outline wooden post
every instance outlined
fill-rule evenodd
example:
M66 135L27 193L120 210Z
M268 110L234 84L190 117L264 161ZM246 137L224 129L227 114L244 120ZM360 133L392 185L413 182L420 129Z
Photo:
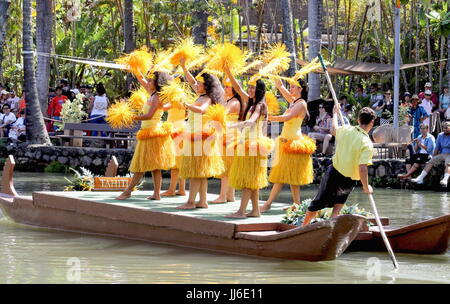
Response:
M83 145L83 139L81 138L74 138L70 140L72 141L71 146L76 147L82 147ZM73 135L76 136L83 136L83 130L73 130Z
M105 177L116 177L117 175L118 168L119 166L117 158L114 156L113 155L106 169L105 173Z
M14 187L13 180L13 173L15 165L15 161L13 156L9 155L5 163L3 170L2 177L1 192L7 194L14 196L18 196L18 195Z

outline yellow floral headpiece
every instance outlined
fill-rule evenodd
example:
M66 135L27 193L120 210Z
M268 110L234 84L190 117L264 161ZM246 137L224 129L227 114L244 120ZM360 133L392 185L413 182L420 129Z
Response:
M222 82L225 87L231 87L232 85L232 84L229 78L228 77L224 77Z
M202 75L204 74L200 74L195 77L197 81L204 83L205 83L205 80L203 76Z
M260 79L261 79L261 75L257 74L253 75L250 79L248 83L248 85L255 86L256 86L256 82Z

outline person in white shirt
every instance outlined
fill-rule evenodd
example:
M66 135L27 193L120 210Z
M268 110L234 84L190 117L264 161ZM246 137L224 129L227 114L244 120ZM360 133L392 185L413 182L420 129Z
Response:
M12 124L9 132L9 136L8 136L11 142L18 141L25 141L26 139L26 134L25 113L25 109L22 109L20 113L20 117Z
M433 102L432 104L431 97L432 93L430 90L426 90L424 93L424 98L421 103L420 106L423 107L429 116L431 115L433 107ZM430 127L430 120L428 117L427 119L422 122Z
M107 110L109 105L109 101L106 95L106 91L103 84L99 83L96 88L97 94L93 99L90 106L90 123L103 124L107 124L105 119L107 114ZM97 136L98 132L93 130L92 136ZM106 132L101 132L101 136L106 136Z
M12 114L13 112L16 116L18 112L18 109L20 98L16 96L15 92L11 90L9 99L7 99L7 102L10 106Z
M4 104L2 108L3 114L0 115L0 137L8 137L9 132L12 122L13 124L16 120L16 116L9 110L11 110L9 105L8 104Z

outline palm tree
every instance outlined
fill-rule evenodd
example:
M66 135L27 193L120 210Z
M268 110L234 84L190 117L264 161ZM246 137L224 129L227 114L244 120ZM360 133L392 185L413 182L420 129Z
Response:
M284 42L288 50L291 54L291 60L289 69L287 72L289 76L293 76L295 74L296 66L296 57L297 59L296 52L293 28L291 0L281 0L281 4L283 16L283 34Z
M309 42L308 60L311 61L320 54L321 46L321 35L322 13L323 7L322 0L309 0L308 3L308 44ZM313 100L320 98L320 79L319 74L315 73L309 73L308 76L308 88L309 86L308 99Z
M3 60L3 51L6 34L6 28L9 16L8 11L10 4L10 0L0 0L0 64ZM3 75L2 72L1 63L0 65L0 82L2 82Z
M134 17L133 0L124 0L124 35L125 49L125 53L129 53L133 51L136 47L136 41L134 21ZM127 77L126 84L127 90L130 90L131 84L133 82L133 78L131 74L127 72Z
M52 22L53 21L52 14L52 0L42 0L36 2L36 47L38 52L48 54L51 52L52 44L52 31L53 27ZM38 94L40 106L43 113L46 113L48 104L47 100L50 75L50 56L38 55L37 60L36 77Z
M198 24L193 27L192 32L194 43L197 44L206 45L207 36L208 14L206 13L204 5L202 0L195 0L197 9L193 15L194 21L195 19L197 23Z
M40 108L36 83L36 76L34 66L33 40L32 33L32 0L23 0L23 51L24 73L24 87L26 95L26 130L27 142L30 144L40 144L51 145L50 139L46 130L43 115Z

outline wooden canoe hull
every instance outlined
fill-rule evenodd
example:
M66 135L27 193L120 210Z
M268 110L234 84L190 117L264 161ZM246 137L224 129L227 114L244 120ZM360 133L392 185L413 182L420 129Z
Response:
M22 197L18 196L0 197L0 205L4 214L17 223L59 230L90 234L103 235L175 245L223 252L269 258L289 259L313 261L332 260L340 256L358 234L365 221L364 217L349 215L341 216L335 219L303 227L291 228L278 223L252 224L242 225L172 214L142 210L131 210L135 208L89 202L72 198L35 194L31 197Z
M450 249L450 214L442 216L421 222L407 226L398 229L386 230L386 234L393 250L397 252L423 254L444 254ZM361 232L348 248L349 251L385 251L386 249L379 231L368 231L366 232Z

